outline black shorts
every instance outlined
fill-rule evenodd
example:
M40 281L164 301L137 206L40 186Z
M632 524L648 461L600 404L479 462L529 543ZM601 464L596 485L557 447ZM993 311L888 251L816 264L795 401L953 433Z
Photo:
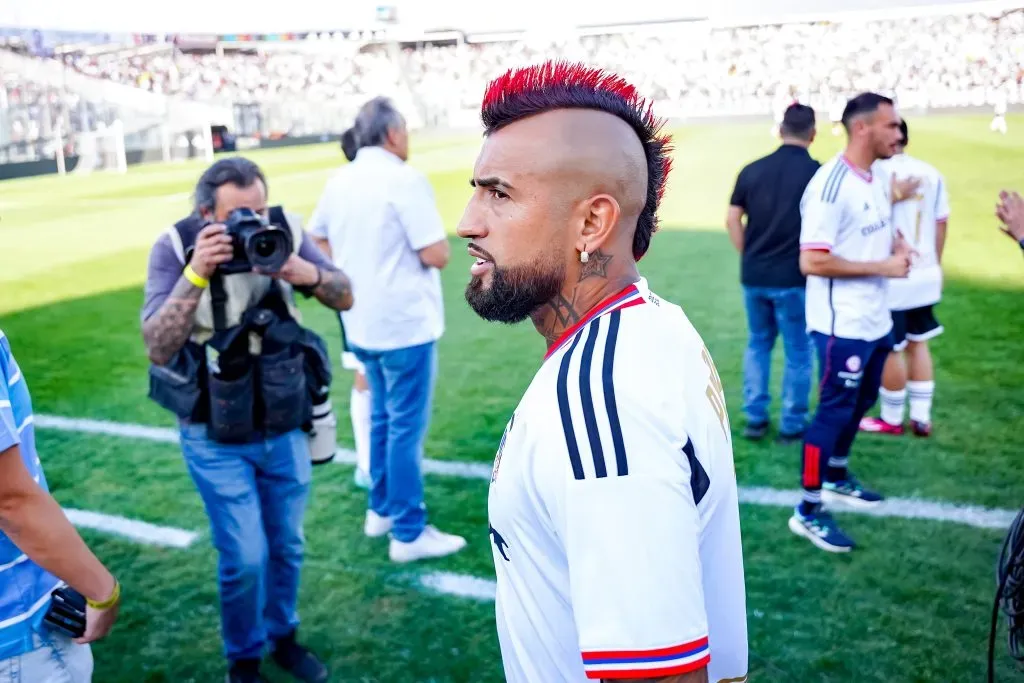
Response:
M934 314L934 304L901 311L892 311L894 347L894 351L901 351L906 348L908 342L923 342L938 336L945 330Z

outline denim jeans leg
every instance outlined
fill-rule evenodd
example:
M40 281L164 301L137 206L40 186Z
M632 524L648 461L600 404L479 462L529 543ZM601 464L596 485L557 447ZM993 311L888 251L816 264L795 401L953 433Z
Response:
M388 421L387 466L389 509L394 520L393 535L398 541L409 542L417 538L426 524L426 512L423 500L423 483L421 469L423 446L429 421L437 359L435 342L382 353L381 364L385 378Z
M266 598L265 621L268 638L272 640L285 636L299 626L297 603L304 546L303 523L312 476L312 468L308 434L299 429L265 441L265 458L256 475L256 479L268 549L268 562L266 576Z
M785 362L784 367L782 393L782 410L780 431L785 434L795 434L803 432L807 427L813 363L812 342L806 328L805 307L805 288L787 288L781 290L777 296L775 310L777 325L783 339Z
M262 655L266 635L263 617L265 600L264 580L268 553L253 462L263 458L263 443L236 445L221 444L207 439L205 425L188 425L181 430L181 443L188 470L204 503L210 524L213 543L218 552L218 572L221 606L221 617L225 656L230 660L257 658Z
M370 464L371 486L368 495L368 508L381 516L390 516L391 512L388 507L388 499L389 483L387 473L387 450L389 423L387 404L387 386L382 367L380 354L353 347L353 351L364 367L364 372L370 389L371 399Z
M35 649L20 655L4 660L0 660L0 683L88 683L92 681L94 663L90 646L76 644L66 635L53 632L41 632L33 636Z
M751 287L744 287L744 296L749 332L748 344L744 355L743 370L744 378L743 385L744 405L743 409L748 423L756 425L768 423L770 402L769 385L771 362L771 354L777 333L772 301L763 288Z

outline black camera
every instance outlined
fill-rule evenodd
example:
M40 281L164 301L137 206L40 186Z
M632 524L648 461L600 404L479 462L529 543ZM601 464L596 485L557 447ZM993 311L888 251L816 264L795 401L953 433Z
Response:
M232 259L218 267L218 271L223 274L230 274L250 272L254 269L269 273L279 272L293 251L293 242L290 231L271 223L265 218L251 209L240 208L232 211L225 222L226 232L232 239L234 250Z

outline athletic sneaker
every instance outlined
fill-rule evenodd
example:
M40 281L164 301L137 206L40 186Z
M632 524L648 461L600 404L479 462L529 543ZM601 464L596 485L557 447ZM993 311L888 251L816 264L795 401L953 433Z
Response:
M453 554L463 549L466 545L466 540L462 537L442 532L431 525L427 525L418 537L410 542L404 542L391 538L389 549L389 556L392 561L398 563L404 563L424 559L437 558Z
M368 509L366 515L364 525L364 532L367 537L374 538L381 537L389 533L393 526L393 522L392 518L380 515L373 511Z
M896 436L900 436L904 434L904 429L903 425L892 425L879 418L873 417L866 417L861 420L859 427L860 431L871 433L878 433Z
M848 505L852 507L865 508L874 507L880 504L884 499L882 494L865 489L852 474L848 474L847 479L837 482L822 482L822 501L827 503Z
M354 484L359 488L367 490L371 487L371 479L369 473L357 467L354 473Z
M831 514L822 509L807 516L800 514L798 506L788 523L790 530L795 534L809 539L814 545L823 550L835 553L843 553L850 552L855 546L854 541L839 529Z
M912 420L911 425L913 433L918 437L927 438L931 436L932 430L931 422L928 423Z

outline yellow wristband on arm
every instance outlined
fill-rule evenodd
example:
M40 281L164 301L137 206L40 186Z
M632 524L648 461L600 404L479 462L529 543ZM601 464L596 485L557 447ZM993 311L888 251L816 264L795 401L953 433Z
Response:
M121 585L115 578L115 586L111 596L104 601L99 602L87 599L88 606L98 610L105 610L110 608L119 602L121 595Z
M203 289L209 286L209 280L198 275L192 268L189 263L184 269L183 274L190 283L199 288Z

